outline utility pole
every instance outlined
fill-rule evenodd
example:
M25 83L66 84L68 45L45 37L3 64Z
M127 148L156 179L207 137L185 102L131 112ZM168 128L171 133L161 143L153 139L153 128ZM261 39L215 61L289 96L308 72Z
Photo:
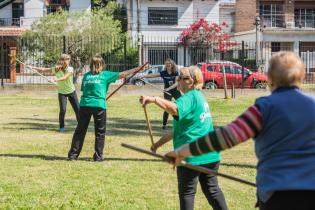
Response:
M256 26L256 47L255 45L256 51L256 67L260 67L261 63L260 48L260 17L258 16L256 16L254 25Z

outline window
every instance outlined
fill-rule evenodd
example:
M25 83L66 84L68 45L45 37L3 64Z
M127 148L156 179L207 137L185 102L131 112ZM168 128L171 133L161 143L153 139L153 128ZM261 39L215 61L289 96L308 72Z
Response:
M20 26L20 17L23 17L24 15L24 3L13 3L12 6L12 25Z
M234 66L234 74L242 74L242 67L236 66ZM244 68L244 73L245 75L246 71Z
M298 27L306 27L315 28L315 9L295 9L295 26Z
M176 64L178 59L177 60L178 54L177 47L149 47L148 50L148 61L153 65L159 65L164 64L164 63L167 58L171 58Z
M270 3L268 4L260 4L259 9L260 14L262 22L262 26L265 27L284 27L284 17L283 4L278 4L274 3L270 4Z
M281 43L279 42L272 42L271 45L271 52L277 52L281 51Z
M148 25L177 25L178 23L178 8L166 8L149 7L148 10Z
M209 66L208 65L207 70L213 72L215 70L215 66Z
M233 67L231 66L224 66L225 73L228 74L233 74ZM223 73L223 67L220 67L220 72Z

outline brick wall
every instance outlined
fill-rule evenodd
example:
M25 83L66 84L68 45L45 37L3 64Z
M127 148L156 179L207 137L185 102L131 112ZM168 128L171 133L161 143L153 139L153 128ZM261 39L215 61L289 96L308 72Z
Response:
M255 21L256 13L256 8L257 8L255 0L237 0L236 3L235 22L235 32L240 32L249 31L255 29L255 26L253 25Z

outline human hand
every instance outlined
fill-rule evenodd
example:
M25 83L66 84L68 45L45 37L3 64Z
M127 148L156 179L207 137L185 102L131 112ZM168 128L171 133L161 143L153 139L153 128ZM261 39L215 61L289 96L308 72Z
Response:
M190 156L191 154L189 149L189 145L187 143L179 148L173 151L169 152L164 155L165 156L170 159L170 163L174 165L175 166L180 165L185 157Z
M155 153L156 153L156 152L158 148L159 147L155 144L153 144L150 148L151 151Z
M156 100L155 97L149 96L140 96L139 102L141 103L143 107L150 103L156 102L154 101Z

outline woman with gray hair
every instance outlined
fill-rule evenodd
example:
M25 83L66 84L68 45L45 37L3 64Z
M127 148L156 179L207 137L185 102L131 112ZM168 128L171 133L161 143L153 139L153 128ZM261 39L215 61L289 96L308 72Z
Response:
M213 130L212 119L208 103L200 91L203 85L203 77L199 68L195 66L181 68L179 74L177 81L178 85L178 90L182 93L181 97L177 99L175 103L155 96L141 96L140 103L144 106L151 103L155 104L173 116L173 130L161 138L151 149L155 151L159 147L172 139L173 139L173 143L174 149L178 148L185 144L193 142L196 139L201 137L207 133ZM228 209L226 203L223 193L219 187L217 178L213 175L209 175L201 173L179 166L177 168L178 190L180 202L180 209L190 210L194 209L194 199L198 180L203 192L212 208L216 210ZM216 152L211 152L198 157L193 156L186 159L186 162L195 165L199 165L214 170L218 170L220 159L220 153Z

